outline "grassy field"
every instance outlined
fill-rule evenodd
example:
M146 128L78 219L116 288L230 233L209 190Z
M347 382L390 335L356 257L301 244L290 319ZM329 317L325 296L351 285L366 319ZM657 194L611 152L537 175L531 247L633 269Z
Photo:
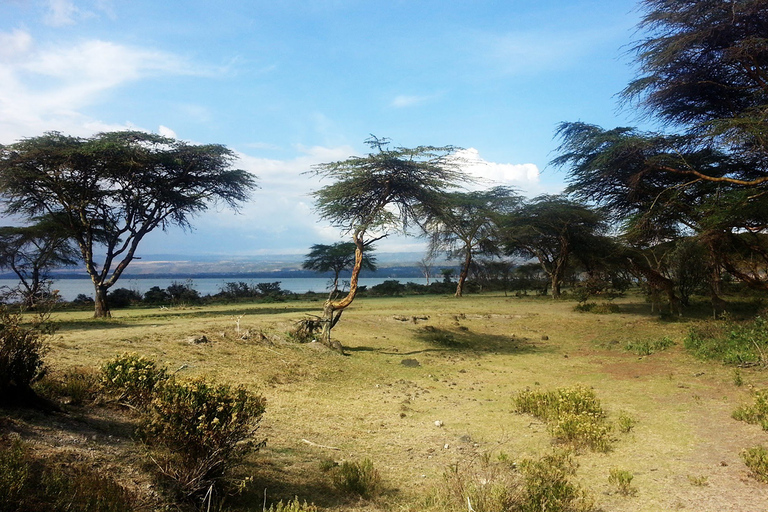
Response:
M740 369L741 386L736 386L734 368L694 359L681 348L684 335L698 320L661 321L641 299L618 299L619 313L604 315L574 312L574 302L484 295L461 298L429 296L357 299L333 332L347 350L345 357L315 344L290 343L286 334L305 314L319 314L322 302L295 302L116 311L112 321L94 321L86 311L56 314L60 325L46 360L58 373L74 366L98 367L115 355L127 351L149 356L183 377L205 376L216 381L244 385L268 399L259 434L267 438L266 447L249 458L237 472L251 479L246 493L227 502L234 509L261 510L265 491L269 502L297 497L327 510L430 510L430 496L440 493L448 467L475 468L482 460L515 461L552 452L553 441L545 423L529 415L514 413L513 397L526 388L545 391L579 384L593 389L612 423L624 415L636 423L628 433L614 432L610 451L604 454L583 450L574 457L579 464L575 478L605 511L648 511L671 510L722 511L767 510L768 486L749 477L739 451L768 441L768 435L758 426L732 420L732 410L750 399L751 390L768 388L768 375L756 369ZM78 410L68 415L44 416L21 412L8 413L0 422L0 429L15 431L42 450L71 451L143 493L152 493L152 483L143 472L140 449L130 442L129 425L109 425L112 415ZM360 461L368 457L382 476L383 492L373 500L354 499L334 489L327 474L319 469L324 461ZM632 473L635 496L622 495L608 479L612 467ZM667 339L677 344L645 356L624 347ZM208 343L190 343L190 338L206 335Z

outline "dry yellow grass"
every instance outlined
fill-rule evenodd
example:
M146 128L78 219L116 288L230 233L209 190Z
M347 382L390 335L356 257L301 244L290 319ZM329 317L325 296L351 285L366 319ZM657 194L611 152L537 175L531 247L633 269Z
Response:
M729 413L749 396L749 386L735 387L731 368L695 360L679 347L690 322L662 322L641 301L621 300L623 314L598 315L573 312L574 303L486 295L461 298L431 296L356 300L333 332L348 350L345 357L316 345L287 342L286 333L305 314L319 313L320 302L232 305L182 309L117 311L111 321L93 321L87 312L58 314L61 325L47 359L57 370L76 365L96 367L122 351L149 355L181 376L207 376L216 381L243 384L269 400L260 433L269 439L266 447L240 469L242 476L253 476L253 510L259 510L265 488L270 501L297 496L328 510L425 510L424 499L439 483L448 464L469 464L483 453L506 454L511 460L548 453L552 444L545 425L531 417L513 413L512 396L527 387L545 389L580 384L593 387L612 421L623 411L638 422L629 434L618 434L613 450L606 454L580 453L577 480L593 494L599 506L608 511L649 511L682 509L702 511L763 510L768 502L768 487L749 478L738 451L768 440L759 427L731 420ZM332 489L328 476L320 471L321 460L360 460L370 458L383 477L385 492L373 502L346 500ZM642 357L621 348L625 342L668 336L679 344L666 351ZM613 466L633 473L637 496L622 496L607 480ZM759 371L741 370L745 383L762 389L768 381ZM187 338L204 334L210 343L192 344ZM401 364L405 359L416 359L418 367ZM708 485L691 484L704 476Z

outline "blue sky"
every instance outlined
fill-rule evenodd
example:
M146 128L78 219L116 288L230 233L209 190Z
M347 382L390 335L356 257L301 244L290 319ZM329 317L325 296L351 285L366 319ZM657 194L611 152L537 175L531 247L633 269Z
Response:
M217 209L194 220L194 232L152 233L141 246L142 255L165 253L223 257L276 253L305 253L312 243L330 243L343 239L338 231L317 222L308 192L322 185L303 173L313 165L367 152L363 141L371 134L390 138L396 146L449 145L464 147L474 164L469 171L531 195L560 192L565 174L547 166L555 148L554 129L560 121L584 121L609 127L636 124L632 111L619 111L616 95L634 75L628 48L639 36L635 28L640 17L635 0L439 1L269 0L232 1L0 0L0 144L54 130L83 137L105 130L138 129L169 135L194 143L222 143L240 154L239 167L258 175L260 187L238 215ZM419 250L420 241L396 237L378 244L381 251Z

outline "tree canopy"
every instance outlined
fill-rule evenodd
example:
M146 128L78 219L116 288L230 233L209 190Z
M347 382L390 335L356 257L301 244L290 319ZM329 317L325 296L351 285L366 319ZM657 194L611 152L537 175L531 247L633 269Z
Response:
M447 193L470 179L460 168L460 162L454 154L457 148L450 146L419 146L415 148L389 147L389 140L372 137L366 141L373 151L364 157L353 156L345 160L317 165L309 172L313 175L333 182L313 192L315 208L322 219L350 234L355 247L355 260L347 296L339 300L328 299L324 307L322 340L331 345L330 333L343 311L356 298L358 279L366 246L394 232L406 233L411 226L423 226L428 212L438 210L444 204Z
M353 269L355 261L355 244L352 242L338 242L330 245L322 244L316 244L311 247L302 264L303 269L322 273L327 272L332 272L334 276L332 294L338 290L338 282L341 272ZM376 271L376 258L370 253L375 249L370 244L363 255L362 268L367 270Z
M105 292L118 280L129 263L135 258L138 245L147 233L174 225L188 228L192 217L218 202L236 209L256 186L255 178L246 171L231 169L236 154L222 145L196 145L144 132L124 131L98 134L89 138L78 138L52 132L0 148L0 190L6 202L6 213L25 216L51 215L76 242L82 259L95 287L95 316L109 316Z
M520 204L521 199L511 188L500 186L488 190L467 192L456 192L448 193L439 208L431 212L426 230L430 241L430 253L445 251L450 258L461 258L461 267L455 295L458 297L462 296L463 287L469 272L475 252L480 251L489 254L498 253L498 230L495 222L503 215L509 213Z

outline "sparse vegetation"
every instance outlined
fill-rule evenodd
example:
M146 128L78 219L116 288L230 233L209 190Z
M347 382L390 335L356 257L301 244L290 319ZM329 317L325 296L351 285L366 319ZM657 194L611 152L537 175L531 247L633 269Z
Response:
M754 401L752 405L742 405L733 412L732 417L737 420L753 424L759 424L763 429L768 431L768 390L761 390L755 392L753 396Z
M667 337L653 340L648 340L630 341L625 344L625 349L638 355L644 356L668 349L676 344L671 338Z
M382 483L381 477L370 459L367 458L360 462L354 461L345 461L338 465L330 469L331 478L336 489L345 494L358 496L367 499L372 499L381 491Z
M614 467L609 470L608 482L616 488L618 493L627 496L633 496L637 494L637 489L630 484L634 480L634 476L631 472L618 468Z
M764 445L759 445L752 448L743 450L740 455L742 459L750 470L753 477L758 481L768 483L768 450Z
M768 324L762 315L751 320L742 322L736 322L728 318L720 321L712 321L692 327L689 331L684 341L685 348L700 358L718 360L731 365L765 365L768 361L765 354L768 349Z

